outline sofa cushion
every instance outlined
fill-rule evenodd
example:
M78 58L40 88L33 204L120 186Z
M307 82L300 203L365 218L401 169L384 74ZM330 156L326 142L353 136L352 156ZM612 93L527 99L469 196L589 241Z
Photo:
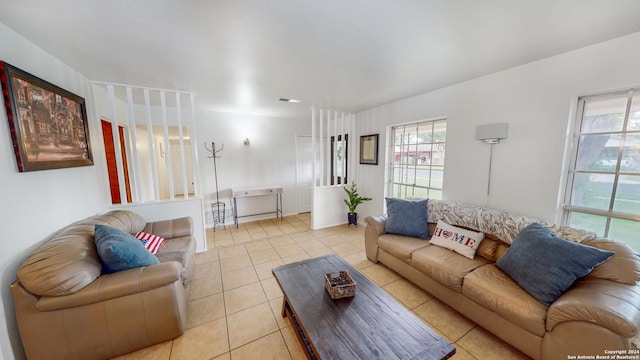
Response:
M411 259L411 255L414 251L425 247L430 246L429 242L418 238L399 235L385 234L378 237L378 244L379 248L387 252L397 258L405 262L409 263Z
M411 265L418 270L424 273L441 284L457 292L461 292L462 283L465 276L476 268L490 263L489 260L479 257L472 260L442 247L434 246L429 246L412 252Z
M109 226L123 231L127 233L134 233L142 230L146 226L146 222L142 216L134 212L126 210L114 210L101 215L98 215L84 219L80 223L93 225L96 224L100 224Z
M525 291L514 281L494 264L488 264L477 269L465 276L461 293L471 300L498 314L513 323L539 336L545 336L545 322L547 307L542 304Z
M73 224L65 228L51 240L40 247L24 261L17 271L17 277L21 284L30 292L38 296L59 296L73 294L90 284L101 275L102 265L97 254L93 238L93 224Z
M436 228L429 242L434 245L440 246L456 252L470 259L474 258L477 249L484 238L484 233L464 229L448 224L442 220L438 220Z
M181 237L172 238L166 240L158 251L157 256L163 253L178 252L183 252L194 253L196 248L196 242L193 236L183 236Z
M74 294L93 282L101 274L102 264L97 254L94 239L94 225L97 223L110 225L126 232L134 232L142 230L145 225L144 219L139 215L133 212L124 210L115 210L104 214L92 216L69 225L60 230L54 237L35 251L22 263L17 272L17 276L22 286L34 294L40 296L58 296Z
M508 251L497 261L497 265L536 299L546 305L550 305L579 279L587 275L597 266L601 264L615 254L613 252L602 250L561 239L538 223L533 223L522 230L514 240Z
M159 263L158 259L146 249L142 243L132 235L120 230L106 225L95 224L95 239L97 251L106 273L112 273L133 268L152 265Z
M385 227L385 232L394 234L417 237L424 239L428 239L427 210L427 206L428 200L412 201L393 198L386 198L387 212L388 216Z

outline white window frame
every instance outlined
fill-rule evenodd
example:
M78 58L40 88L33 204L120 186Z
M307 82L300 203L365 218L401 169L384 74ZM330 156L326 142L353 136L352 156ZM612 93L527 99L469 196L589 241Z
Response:
M631 175L640 175L638 171L626 171L621 168L624 148L623 143L628 134L639 134L640 130L633 130L629 131L627 127L633 98L640 95L640 88L626 90L596 95L585 96L578 98L571 148L569 165L566 174L566 185L564 190L561 219L561 223L566 226L570 226L570 218L572 214L585 214L605 217L606 221L603 233L598 233L598 236L605 237L610 236L611 222L615 219L628 220L640 222L640 215L630 214L614 210L614 204L620 176ZM586 134L591 135L620 135L622 140L618 151L614 171L601 170L576 170L581 137ZM582 126L585 104L589 101L611 99L622 99L626 97L626 107L621 131L582 132ZM609 205L607 210L573 205L572 197L574 196L574 183L576 174L600 174L613 176L613 186Z
M415 189L424 189L427 193L427 198L441 199L444 185L439 186L434 186L431 182L433 179L430 173L429 186L416 185L415 181L410 184L394 179L396 165L394 160L395 152L395 134L398 129L405 129L409 127L415 127L417 134L417 130L420 126L431 125L433 130L434 123L442 123L447 124L447 118L437 118L408 123L393 125L389 127L388 155L387 162L388 179L386 189L386 193L388 197L405 198L416 198L421 196L415 196ZM412 194L407 196L397 196L400 194L394 193L394 185L398 185L408 187L412 189ZM417 155L417 149L418 145L431 144L438 144L446 148L446 130L444 141L436 141L432 138L432 142L426 143L407 144L402 146L415 146ZM414 175L414 180L418 165L417 160L413 165ZM444 160L443 158L442 172L443 180L445 169ZM441 196L431 196L435 192L439 193ZM446 150L445 151L445 157L446 159Z

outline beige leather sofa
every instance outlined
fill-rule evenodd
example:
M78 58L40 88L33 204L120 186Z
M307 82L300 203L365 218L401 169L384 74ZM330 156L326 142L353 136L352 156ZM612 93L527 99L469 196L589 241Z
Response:
M106 214L88 218L68 226L36 250L18 269L17 280L11 286L19 332L28 359L107 359L180 336L185 331L187 294L192 273L196 243L192 233L193 227L191 217L147 223L140 215L129 211L113 211ZM142 231L164 237L165 241L156 255L161 263L104 275L94 241L94 224L103 224L131 233Z
M508 249L511 242L520 230L536 220L490 209L446 201L428 200L428 222L431 235L438 220L485 233L485 237L472 260L422 239L385 233L386 215L366 217L365 241L366 253L369 260L382 263L422 288L454 309L534 359L568 359L570 355L615 355L614 351L637 355L631 342L639 334L640 320L640 262L637 254L625 244L598 238L591 234L570 228L545 225L560 237L615 252L614 256L578 282L548 307L537 301L494 264Z

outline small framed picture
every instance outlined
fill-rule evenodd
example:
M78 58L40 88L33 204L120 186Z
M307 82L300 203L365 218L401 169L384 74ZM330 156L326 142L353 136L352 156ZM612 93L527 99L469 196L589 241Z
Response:
M365 135L360 137L360 164L378 165L378 142L379 134L373 134L371 135Z
M85 99L4 62L0 62L0 76L4 99L18 170L20 172L93 165L89 139Z

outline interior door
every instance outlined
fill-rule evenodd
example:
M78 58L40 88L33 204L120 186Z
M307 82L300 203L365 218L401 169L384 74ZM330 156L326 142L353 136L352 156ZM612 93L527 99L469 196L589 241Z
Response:
M296 171L297 175L296 179L297 187L297 199L298 213L302 213L311 212L311 203L312 193L311 191L313 175L312 140L311 136L303 135L296 135Z
M120 185L118 175L117 161L115 149L115 143L112 130L112 124L102 118L101 123L104 142L108 174L112 204L121 204L122 202L120 191ZM130 203L132 199L126 151L124 126L118 126L118 132L123 166L124 178L127 201Z

